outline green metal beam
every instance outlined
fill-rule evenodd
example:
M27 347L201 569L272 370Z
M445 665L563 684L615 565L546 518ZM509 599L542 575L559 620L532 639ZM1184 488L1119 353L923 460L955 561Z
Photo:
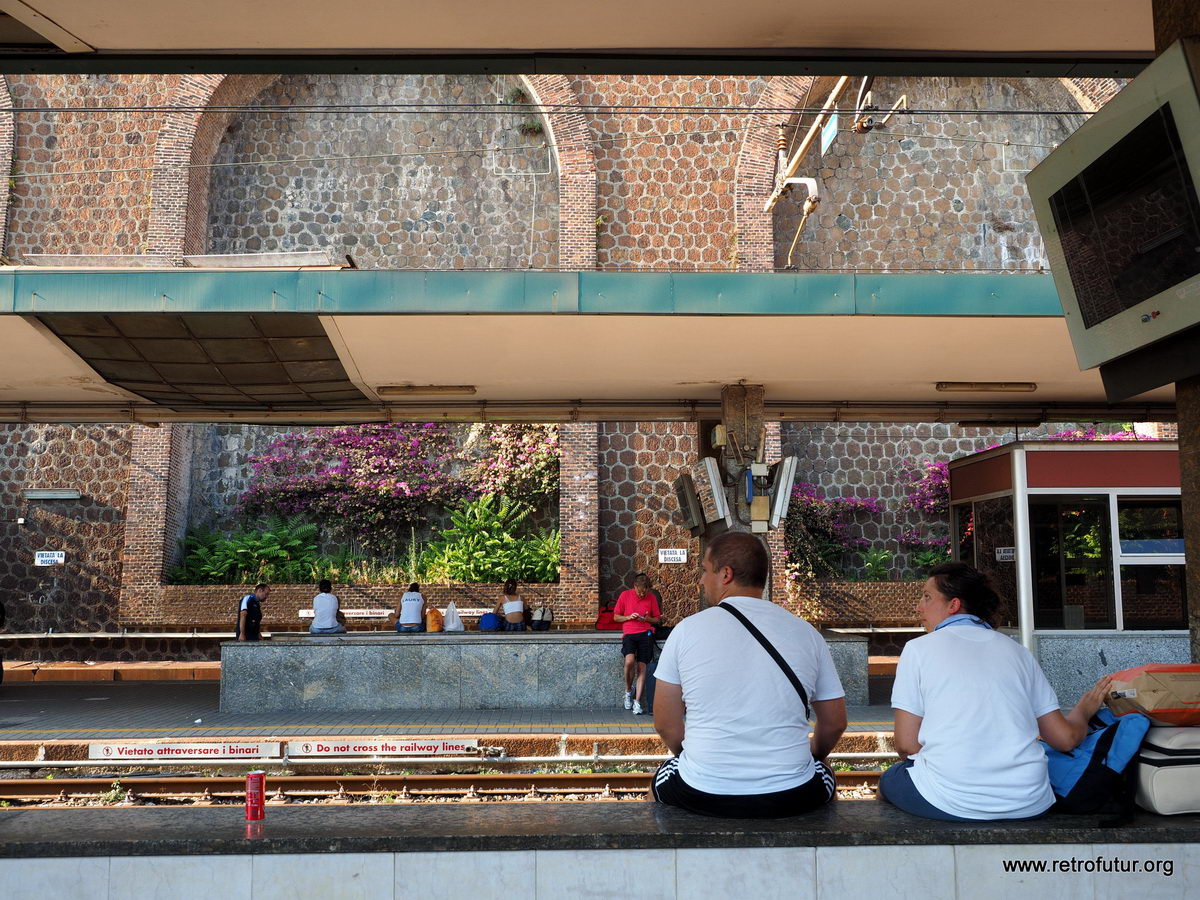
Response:
M333 315L375 314L414 315L528 314L715 315L1062 316L1052 279L1046 274L926 274L518 272L363 270L218 271L185 269L77 270L0 269L0 313L120 313L124 312L239 313L287 312Z

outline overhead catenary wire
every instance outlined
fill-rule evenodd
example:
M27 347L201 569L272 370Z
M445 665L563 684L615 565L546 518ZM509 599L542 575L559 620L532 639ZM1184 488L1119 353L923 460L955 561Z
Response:
M79 114L178 113L269 113L421 115L430 113L453 114L569 113L687 115L714 115L718 114L778 117L821 113L820 107L705 105L619 105L532 103L528 104L490 103L410 103L259 105L216 106L192 105L84 106L16 106L0 109L0 114ZM908 116L950 115L995 116L1091 116L1093 112L1077 109L910 108L902 112ZM837 108L838 113L853 112L847 108Z

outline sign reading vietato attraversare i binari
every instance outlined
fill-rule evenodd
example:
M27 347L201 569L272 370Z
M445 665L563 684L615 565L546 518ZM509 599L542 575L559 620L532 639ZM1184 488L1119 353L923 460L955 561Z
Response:
M231 742L211 743L191 742L169 743L143 743L89 744L89 759L124 760L153 760L176 759L185 760L208 759L241 759L254 760L268 758L279 758L280 743L276 742Z

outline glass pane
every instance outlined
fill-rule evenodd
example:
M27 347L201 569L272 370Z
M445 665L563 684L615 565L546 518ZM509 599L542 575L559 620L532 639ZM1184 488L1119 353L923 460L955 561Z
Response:
M1147 499L1143 500L1130 500L1120 499L1118 503L1118 526L1121 552L1130 554L1171 553L1183 554L1184 550L1181 507L1180 500Z
M1103 500L1039 498L1030 502L1031 531L1034 548L1033 560L1035 627L1053 629L1115 628L1115 619L1107 502Z
M953 507L954 525L954 533L957 537L957 560L976 567L974 539L974 510L972 504L964 504Z
M974 540L976 567L987 575L1002 602L998 616L1001 625L1011 626L1016 624L1017 604L1015 562L1009 551L1015 546L1012 500L1008 496L976 502L974 506L975 519Z
M1187 613L1185 565L1137 565L1120 567L1124 626L1126 630L1187 629Z

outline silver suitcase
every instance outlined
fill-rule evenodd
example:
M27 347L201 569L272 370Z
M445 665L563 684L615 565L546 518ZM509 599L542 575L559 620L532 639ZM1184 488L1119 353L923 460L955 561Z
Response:
M1139 806L1152 812L1168 815L1200 812L1200 727L1150 727L1137 757L1137 784L1136 801Z

